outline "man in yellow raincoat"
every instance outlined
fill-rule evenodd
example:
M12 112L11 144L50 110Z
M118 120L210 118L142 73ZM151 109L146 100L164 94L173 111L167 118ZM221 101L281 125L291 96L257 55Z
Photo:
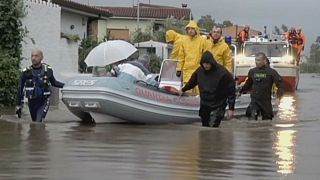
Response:
M233 74L233 67L232 52L227 43L225 42L223 37L222 36L222 29L218 27L213 27L213 28L209 35L210 35L210 39L208 40L210 45L209 51L212 53L215 59L218 63L226 68L229 72Z
M200 67L200 60L204 52L209 49L209 44L206 38L205 38L200 35L200 31L198 26L196 22L194 21L190 21L188 25L186 26L187 36L185 36L182 40L180 47L178 59L179 61L177 67L177 71L176 75L179 77L183 74L183 83L186 84L189 80L194 71L199 67ZM199 96L199 92L198 88L194 88L191 92Z
M180 34L173 30L168 30L166 33L166 42L172 44L173 44L173 50L172 50L170 58L173 59L177 59L178 61L179 50L180 52L180 47L182 40L182 39L185 35Z

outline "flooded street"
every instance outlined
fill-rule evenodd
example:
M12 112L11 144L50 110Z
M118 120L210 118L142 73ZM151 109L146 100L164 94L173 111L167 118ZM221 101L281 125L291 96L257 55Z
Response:
M31 123L25 120L7 119L0 121L0 179L9 180L40 180L44 179L61 180L77 180L82 179L103 180L107 179L118 180L150 179L169 180L179 179L183 180L228 179L319 179L320 175L320 119L319 115L320 77L305 74L301 77L299 90L294 94L288 94L282 99L277 116L273 121L248 121L244 119L238 120L224 121L219 129L204 128L198 123L186 125L144 125L122 124L99 124L92 126L80 125L75 118L64 122L49 118L44 124Z

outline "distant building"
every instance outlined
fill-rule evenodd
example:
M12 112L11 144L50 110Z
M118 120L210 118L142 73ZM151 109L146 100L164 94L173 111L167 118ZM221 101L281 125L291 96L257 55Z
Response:
M147 41L133 44L138 48L139 52L139 54L155 54L163 60L164 59L169 59L170 55L172 51L172 45L170 44L149 40L151 41Z
M244 29L244 26L232 25L234 26L230 26L228 27L222 28L222 34L223 36L227 35L231 35L234 40L237 38L238 33ZM255 30L250 27L250 32L248 33L252 36L259 35L257 34L261 33L261 31Z
M139 6L127 7L117 7L99 6L100 9L106 10L112 14L113 16L107 19L105 26L109 36L112 39L118 39L129 40L130 35L138 29L138 28L144 31L148 28L152 28L153 31L160 31L164 26L165 20L172 17L178 19L184 19L188 20L192 19L191 9L185 7L185 4L182 8L157 5L147 4L140 3Z

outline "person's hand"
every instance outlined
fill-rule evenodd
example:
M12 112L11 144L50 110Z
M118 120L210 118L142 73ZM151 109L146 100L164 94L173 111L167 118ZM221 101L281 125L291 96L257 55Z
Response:
M302 51L304 51L304 46L302 46Z
M181 90L179 90L178 93L179 96L182 96L184 92Z
M181 75L181 71L177 71L176 74L177 77L180 77Z
M22 106L16 106L16 113L18 118L21 118L22 112Z
M275 100L276 105L278 105L279 107L280 103L280 98L276 98L276 102Z
M228 119L230 119L234 118L234 110L228 110Z

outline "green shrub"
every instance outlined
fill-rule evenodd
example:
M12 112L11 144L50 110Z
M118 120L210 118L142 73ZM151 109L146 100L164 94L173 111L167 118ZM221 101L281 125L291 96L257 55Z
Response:
M99 44L97 41L89 39L83 39L79 47L79 58L78 63L79 67L78 71L81 73L87 73L87 66L85 62L84 61L87 56L91 50Z
M0 104L7 106L11 106L15 104L15 100L18 86L19 73L21 58L22 47L21 43L27 31L22 26L21 18L25 16L25 8L23 0L2 0L0 3L0 33L1 31L0 40Z
M17 66L19 66L20 62L17 58L12 57L8 52L1 52L0 50L0 104L7 106L11 106L15 104L16 96L18 87L19 75L19 71L17 70Z
M20 60L22 48L21 41L22 43L23 38L26 33L26 29L23 28L21 20L25 15L25 7L23 2L25 1L21 0L7 0L5 1L1 1L0 4L0 30L1 34L0 39L0 49L4 50L9 53L10 56L16 57Z

